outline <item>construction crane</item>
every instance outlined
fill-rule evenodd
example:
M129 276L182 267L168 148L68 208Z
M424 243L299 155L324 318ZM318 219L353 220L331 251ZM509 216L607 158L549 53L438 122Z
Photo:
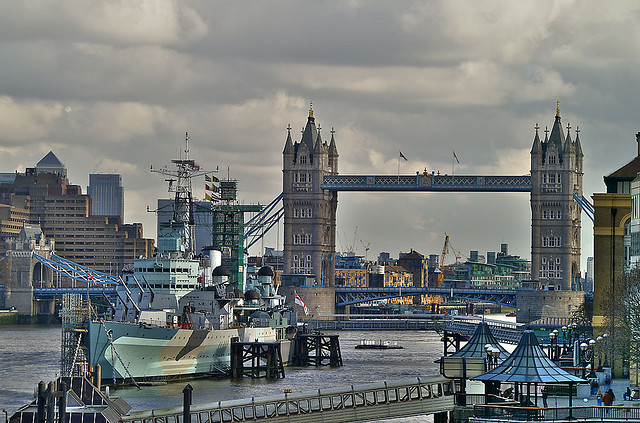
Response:
M359 239L363 246L365 250L365 254L364 259L366 262L367 258L368 252L370 249L370 242L366 242L366 244L360 237Z
M444 280L444 276L445 264L446 257L449 252L449 237L445 232L445 238L444 245L442 250L440 266L440 272L438 275L437 283L437 287L440 288Z

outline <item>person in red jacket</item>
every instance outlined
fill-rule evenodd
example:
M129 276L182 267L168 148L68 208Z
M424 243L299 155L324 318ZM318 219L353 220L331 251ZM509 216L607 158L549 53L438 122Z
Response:
M604 406L611 406L614 398L612 393L609 389L604 395L602 398L602 402Z

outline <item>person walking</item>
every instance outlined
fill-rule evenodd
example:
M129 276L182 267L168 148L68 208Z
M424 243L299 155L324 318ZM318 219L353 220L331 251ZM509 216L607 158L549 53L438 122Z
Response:
M596 396L597 402L597 406L601 406L602 404L602 397L603 397L602 393L600 389L598 389Z
M544 408L548 408L548 389L546 385L542 388L542 394L543 404Z
M604 406L611 406L613 402L614 397L610 389L603 395L602 400L602 402Z

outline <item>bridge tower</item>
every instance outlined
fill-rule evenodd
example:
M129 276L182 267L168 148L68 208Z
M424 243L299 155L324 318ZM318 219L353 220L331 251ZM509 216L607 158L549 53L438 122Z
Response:
M583 155L579 138L579 129L576 128L576 141L571 140L570 128L567 124L567 135L564 137L558 101L555 119L550 135L546 128L544 141L540 141L537 123L533 145L531 151L531 183L532 237L531 241L532 269L532 279L539 282L550 290L560 290L564 291L581 290L580 281L581 210L572 195L582 197L583 187Z
M284 266L283 285L333 287L335 278L335 244L337 197L337 191L323 190L321 186L324 175L338 175L338 155L333 129L331 133L331 140L329 144L322 140L320 127L316 125L311 104L306 125L302 132L302 136L299 142L292 142L290 125L283 153L283 195L284 217Z
M8 238L5 242L6 253L0 267L0 276L6 284L5 301L6 307L15 307L20 314L32 315L39 314L54 314L54 304L53 300L33 301L33 287L51 287L53 279L53 274L51 270L45 267L37 260L33 258L32 251L49 259L54 251L54 241L45 237L39 225L24 224L20 233L14 238Z

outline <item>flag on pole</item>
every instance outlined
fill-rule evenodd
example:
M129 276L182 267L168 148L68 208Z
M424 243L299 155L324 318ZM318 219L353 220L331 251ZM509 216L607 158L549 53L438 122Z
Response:
M302 307L305 313L305 315L308 315L308 309L307 307L298 294L296 290L295 295L295 304L296 304Z
M453 156L458 164L460 164L460 163L456 154L454 150L453 152Z
M210 182L212 181L210 176L209 176L205 174L205 180L206 182Z
M406 161L408 160L403 154L400 150L399 153L399 157L405 160Z

